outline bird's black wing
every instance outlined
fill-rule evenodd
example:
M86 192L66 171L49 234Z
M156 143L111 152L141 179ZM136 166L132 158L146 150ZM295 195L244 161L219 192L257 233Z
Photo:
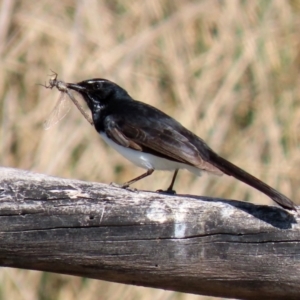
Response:
M197 168L221 175L222 171L206 161L202 159L196 147L184 136L179 132L170 127L168 124L163 123L158 126L153 121L152 125L149 121L141 126L136 126L134 120L126 119L121 115L116 116L112 114L106 117L104 121L104 130L107 136L119 145L136 150L153 154L164 158L193 166Z

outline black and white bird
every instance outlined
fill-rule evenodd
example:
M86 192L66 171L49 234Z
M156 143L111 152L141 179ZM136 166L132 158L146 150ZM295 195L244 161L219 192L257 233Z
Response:
M187 129L174 119L156 108L147 104L135 100L122 88L109 80L97 78L87 80L77 83L66 83L67 88L74 90L83 96L91 112L95 128L106 142L131 162L138 166L147 170L144 174L123 184L124 188L143 178L152 174L154 170L167 170L174 171L174 176L167 192L172 192L174 183L179 169L185 169L199 176L204 171L218 175L226 174L234 177L267 195L283 208L296 210L294 203L288 198L265 183L216 154L203 140Z

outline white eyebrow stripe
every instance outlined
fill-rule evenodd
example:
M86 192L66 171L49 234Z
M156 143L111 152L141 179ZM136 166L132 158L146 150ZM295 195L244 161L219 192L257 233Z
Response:
M87 81L88 84L92 84L96 82L105 82L105 80L91 80Z

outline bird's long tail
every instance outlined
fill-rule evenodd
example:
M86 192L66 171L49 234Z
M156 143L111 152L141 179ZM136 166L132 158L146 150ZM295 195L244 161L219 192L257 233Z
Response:
M296 210L295 204L288 198L276 190L260 180L238 167L221 157L212 151L209 154L209 162L216 167L226 174L232 176L241 181L249 185L265 194L285 209Z

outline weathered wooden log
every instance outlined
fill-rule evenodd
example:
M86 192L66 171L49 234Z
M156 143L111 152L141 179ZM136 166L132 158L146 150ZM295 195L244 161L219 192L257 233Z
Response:
M256 205L239 201L184 195L169 196L152 192L138 191L134 192L102 184L63 179L9 168L0 168L0 265L4 266L69 274L110 281L205 295L243 299L300 299L300 238L299 217L296 212L286 211L277 207Z

